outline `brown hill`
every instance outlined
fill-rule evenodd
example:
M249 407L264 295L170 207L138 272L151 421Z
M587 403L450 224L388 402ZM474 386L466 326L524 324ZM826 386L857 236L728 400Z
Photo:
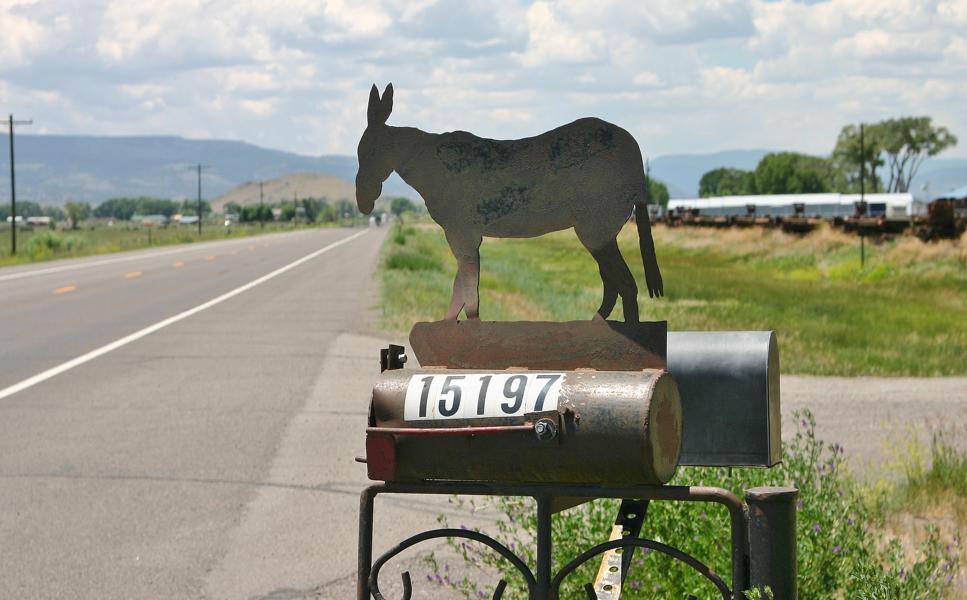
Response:
M331 202L344 199L355 202L355 186L350 182L329 174L302 172L287 175L263 182L264 202L269 203L276 203L291 201L293 197L327 199ZM258 204L260 200L259 182L248 182L211 201L214 212L223 213L225 204L232 202L242 205Z

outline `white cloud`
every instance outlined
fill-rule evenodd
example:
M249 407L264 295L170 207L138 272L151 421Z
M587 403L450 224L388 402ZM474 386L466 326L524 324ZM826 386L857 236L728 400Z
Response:
M639 86L656 86L660 84L661 80L657 73L650 71L641 71L634 75L632 79L632 84Z
M605 39L597 30L579 30L562 21L558 16L550 3L541 1L534 4L527 10L526 21L529 31L527 48L519 57L523 66L532 67L555 63L576 64L592 62L603 58L605 49Z
M967 69L967 0L828 0L807 3L794 0L537 0L208 0L113 0L0 2L0 102L51 131L69 133L164 133L237 137L262 145L311 153L352 153L365 122L365 101L371 83L395 83L396 107L390 123L438 131L463 128L490 137L524 137L589 114L604 117L636 133L650 155L753 146L827 152L842 124L905 114L929 114L967 140L967 114L962 108Z

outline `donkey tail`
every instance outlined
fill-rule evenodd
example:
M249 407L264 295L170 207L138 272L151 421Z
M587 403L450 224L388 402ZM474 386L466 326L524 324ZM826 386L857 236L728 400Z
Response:
M640 249L643 262L646 283L650 297L663 297L663 282L656 255L647 205L643 202L635 202L635 219L639 237Z

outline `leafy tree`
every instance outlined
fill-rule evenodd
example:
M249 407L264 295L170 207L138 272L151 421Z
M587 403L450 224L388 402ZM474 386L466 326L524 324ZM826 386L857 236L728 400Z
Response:
M405 212L416 212L417 209L415 204L407 197L396 197L391 200L390 207L390 211L394 216L398 218Z
M17 215L26 219L27 217L42 216L43 214L43 207L36 202L24 200L18 200L17 205Z
M197 216L198 201L186 199L181 204L180 211L183 215L190 215ZM202 199L201 204L202 218L212 213L212 209L210 203Z
M832 165L828 159L790 152L769 153L761 159L755 170L755 186L759 194L789 194L826 192L832 190L834 177Z
M229 202L224 205L224 214L236 214L241 217L242 212L242 207L236 202Z
M128 197L121 197L106 200L95 207L92 214L99 218L112 218L118 220L129 220L135 215L161 214L168 217L179 211L179 204L171 200L147 197L132 198Z
M60 207L55 205L48 205L43 207L43 212L44 216L48 216L54 221L63 221L67 219L66 214L64 210Z
M268 204L253 204L240 207L238 213L240 222L270 222L274 220L272 212L272 206Z
M887 165L890 171L887 192L907 192L911 182L925 159L936 155L957 143L957 138L945 127L934 127L930 116L904 117L883 121L874 125L875 135L886 158Z
M347 215L352 218L358 216L358 209L356 203L345 199L337 201L336 207L338 211L338 215L346 216Z
M882 150L879 127L875 126L864 126L862 145L859 126L850 124L842 128L832 155L832 160L835 167L845 180L846 188L842 191L859 191L861 187L860 182L862 173L866 189L874 193L880 192L882 186L882 182L876 170L885 164L881 157Z
M67 202L65 205L65 210L71 225L71 229L77 229L81 221L89 217L91 213L91 208L89 204L85 202Z
M337 208L326 202L321 208L317 220L318 222L329 223L337 221L339 217L338 215Z
M658 204L666 207L671 196L665 183L659 180L648 177L648 204Z
M296 205L293 201L292 203L284 203L281 207L281 211L279 219L281 221L293 221L296 216Z
M757 194L755 172L732 168L723 167L706 172L702 177L699 186L699 197L746 195Z

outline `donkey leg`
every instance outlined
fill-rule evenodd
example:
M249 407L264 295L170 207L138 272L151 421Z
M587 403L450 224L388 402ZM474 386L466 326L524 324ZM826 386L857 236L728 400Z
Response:
M611 278L606 267L606 263L604 259L598 256L596 252L592 254L598 264L599 272L603 285L603 296L601 304L594 316L593 319L598 320L606 320L613 310L618 296L618 291Z
M447 233L446 237L457 262L457 272L454 282L451 303L445 319L456 320L463 309L468 319L475 319L479 317L479 271L480 267L479 248L482 238L478 236L460 236Z
M599 263L601 270L613 283L621 297L625 323L639 323L639 317L637 301L637 287L634 277L620 252L616 240L612 240L597 250L593 254Z
M575 227L575 232L581 242L597 262L603 285L603 293L602 302L593 319L607 319L613 310L619 293L621 289L621 279L615 266L615 259L614 252L617 248L613 232L610 238L598 227L582 224ZM620 252L617 257L621 259Z

